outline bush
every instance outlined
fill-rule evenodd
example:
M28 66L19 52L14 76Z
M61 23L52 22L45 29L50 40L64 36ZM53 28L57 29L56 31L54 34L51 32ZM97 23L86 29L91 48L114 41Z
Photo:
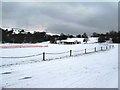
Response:
M83 42L86 42L87 44L88 38L84 38Z
M99 35L98 42L101 43L106 41L104 36L102 34L100 37Z

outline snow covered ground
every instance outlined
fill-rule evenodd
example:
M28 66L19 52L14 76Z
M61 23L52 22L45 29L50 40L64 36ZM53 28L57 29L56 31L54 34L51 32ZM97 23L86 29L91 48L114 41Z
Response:
M0 59L1 64L0 67L0 78L1 82L0 87L2 87L9 88L7 87L16 88L117 88L118 86L118 46L119 45L115 44L115 47L110 49L110 50L87 54L63 58L61 59L55 59L55 60L52 58L55 58L69 55L69 51L68 53L66 51L72 50L74 51L78 51L86 49L93 50L95 46L98 50L102 46L106 46L109 44L100 44L96 43L92 44L86 44L66 45L50 44L47 42L44 43L32 44L21 44L24 45L48 45L48 47L42 48L24 48L4 49L0 49L1 52L0 57L19 57L39 54L44 52L49 53L53 53L66 52L65 54L54 54L56 55L50 54L46 54L46 59L53 59L53 60L49 61L42 61L42 55L26 58L4 58ZM81 52L73 52L72 55L74 55L79 53ZM4 45L0 43L0 47ZM9 46L12 44L4 44ZM17 44L13 44L11 45L15 45Z
M65 40L60 40L62 41L69 42L73 42L77 41L82 43L86 43L87 42L83 42L84 38L68 38ZM93 43L94 43L98 42L98 38L96 37L89 37L87 43L90 43L88 44ZM59 40L58 41L59 43Z

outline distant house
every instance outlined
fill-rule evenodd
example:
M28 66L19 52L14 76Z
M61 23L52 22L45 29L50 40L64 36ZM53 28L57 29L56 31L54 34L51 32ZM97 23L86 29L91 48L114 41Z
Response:
M83 41L86 41L84 39L86 38L68 38L65 40L57 40L56 43L58 44L62 44L67 45L67 44L71 45L76 44L85 44L87 43ZM97 43L98 42L98 38L96 37L89 37L91 38L87 38L87 42L88 44L93 43Z
M66 44L64 45L68 44L72 45L73 44L81 44L81 41L77 40L77 38L72 38L65 40L57 41L58 44Z

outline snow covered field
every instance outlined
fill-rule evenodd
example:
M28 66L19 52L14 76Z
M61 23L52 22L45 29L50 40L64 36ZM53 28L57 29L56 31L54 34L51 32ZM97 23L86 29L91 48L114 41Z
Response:
M56 58L64 56L69 56L69 52L70 50L77 51L86 49L93 50L96 46L97 50L102 46L106 46L108 44L100 44L96 43L92 44L86 44L66 45L50 44L47 42L44 43L32 44L21 44L24 45L48 45L48 47L42 48L24 48L4 49L0 49L1 52L0 57L19 57L31 55L35 55L40 54L44 52L49 53L54 53L65 52L67 53L61 54L54 54L56 55L50 54L46 54L46 59L52 59L54 60L48 61L42 61L42 55L26 58L4 58L0 59L1 64L0 65L0 78L1 82L0 87L2 87L9 88L7 87L16 88L117 88L118 86L118 46L119 45L115 44L115 47L110 49L110 50L87 54L63 58L61 59L54 59L52 58ZM17 45L15 44L0 44L0 46L6 45L10 46L11 45ZM73 52L72 55L81 53L79 52Z

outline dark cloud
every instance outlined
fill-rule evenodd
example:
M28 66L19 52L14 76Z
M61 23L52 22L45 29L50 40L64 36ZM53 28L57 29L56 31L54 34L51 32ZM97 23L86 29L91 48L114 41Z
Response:
M97 32L105 32L113 29L116 30L117 30L118 26L118 4L113 2L82 2L78 3L73 2L65 3L57 2L59 3L44 3L40 2L38 3L28 2L24 3L26 2L19 3L21 2L4 2L2 12L3 12L2 17L3 20L2 25L4 27L11 27L26 28L32 30L32 29L36 30L37 29L41 29L40 26L46 27L48 32L58 33L75 34L86 32L88 33Z

